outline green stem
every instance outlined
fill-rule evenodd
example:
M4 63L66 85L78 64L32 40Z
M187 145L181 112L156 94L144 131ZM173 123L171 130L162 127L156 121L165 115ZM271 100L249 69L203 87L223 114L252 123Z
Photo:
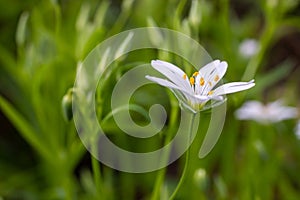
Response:
M176 8L175 13L175 17L173 19L173 27L175 30L179 30L180 29L180 25L183 11L185 6L187 2L187 0L181 0Z
M158 173L158 174L156 178L154 189L152 195L151 200L156 200L161 198L159 198L161 186L164 180L166 171L166 168L161 169ZM168 136L166 138L164 143L165 145L169 143L172 137L169 136L172 134L168 134ZM170 152L166 152L166 153L163 159L167 158Z
M160 196L160 192L161 186L163 183L166 171L166 168L164 168L159 171L157 176L156 179L153 192L151 198L151 200L155 200L160 199L159 194ZM175 124L177 121L177 114L179 109L178 104L178 100L173 96L171 92L169 92L169 94L171 101L170 100L171 104L170 123L170 126L168 127L174 127L173 124ZM170 128L168 131L167 135L166 133L166 138L164 142L164 145L168 144L171 140L173 137L173 135L171 133L173 132L173 128ZM165 152L163 159L167 159L170 152Z
M131 7L127 10L122 9L122 10L115 23L114 24L114 25L109 31L107 35L109 36L119 33L126 24L126 23L128 20L130 16L132 9L132 7Z
M175 11L175 15L180 18L181 17L185 6L187 2L187 0L183 0L181 1L180 1Z
M158 173L158 175L157 175L155 184L153 194L152 192L151 200L155 200L159 199L159 196L162 182L163 182L165 176L166 168L161 169Z
M72 185L70 185L70 179L69 177L65 177L63 181L63 186L66 193L66 197L65 195L66 200L70 200L74 199L73 195L71 194L73 193L72 190Z
M269 20L268 19L266 27L261 37L260 42L260 48L258 53L254 56L252 58L249 62L243 75L242 80L249 81L247 80L253 79L257 70L261 63L266 52L268 48L268 47L272 41L274 33L276 29L276 22Z
M190 153L189 146L186 153L186 158L183 172L178 184L173 193L170 197L169 200L173 200L175 197L181 186L184 181L187 174L189 162L189 159ZM193 114L191 121L188 137L188 146L191 140L191 137L194 124L196 114Z
M61 12L60 8L58 4L54 3L53 6L54 10L55 24L55 30L56 36L58 36L60 32L61 22Z
M95 199L100 199L101 196L101 199L106 199L105 196L103 187L102 183L102 179L100 166L99 162L95 157L91 155L92 167L93 174L94 178L94 180L96 187L96 192L97 198ZM95 145L95 141L93 141L92 144L92 151L93 153L97 152L96 149L97 145Z

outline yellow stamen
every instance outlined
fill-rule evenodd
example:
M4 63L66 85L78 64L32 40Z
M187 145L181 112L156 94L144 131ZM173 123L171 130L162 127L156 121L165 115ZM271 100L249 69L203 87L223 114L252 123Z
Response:
M213 91L209 91L208 94L208 95L212 95L213 93Z
M200 80L200 84L202 87L205 83L205 81L203 77L201 77Z
M214 79L215 83L216 82L219 80L219 76L217 74Z
M194 72L192 76L195 77L200 73L198 72Z
M183 76L184 81L185 79L186 81L187 76L185 73Z
M210 80L208 83L211 88L212 84Z
M194 85L195 81L196 80L192 77L190 77L190 84L193 85Z

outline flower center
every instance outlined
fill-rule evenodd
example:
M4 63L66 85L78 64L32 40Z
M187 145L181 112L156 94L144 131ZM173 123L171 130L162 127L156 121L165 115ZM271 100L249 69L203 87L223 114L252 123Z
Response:
M195 82L196 78L199 74L199 72L195 71L189 79L189 81L194 90L195 90ZM202 77L200 77L199 81L199 85L202 86L206 87L204 89L209 86L212 87L212 85L213 85L211 81L208 81L206 86L205 86L206 82L204 78ZM219 75L217 74L216 74L213 79L214 82L218 82L220 79ZM207 92L207 95L211 95L215 92L213 90L209 90L211 91ZM182 74L184 75L182 76L185 81L187 79L187 75L186 74Z

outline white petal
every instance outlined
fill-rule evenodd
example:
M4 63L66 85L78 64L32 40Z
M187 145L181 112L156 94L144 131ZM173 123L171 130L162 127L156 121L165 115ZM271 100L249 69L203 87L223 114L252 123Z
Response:
M295 132L297 139L299 139L300 141L300 120L299 120L295 128Z
M263 111L265 110L264 106L261 102L257 101L249 101L245 103L244 104L244 105L235 112L236 117L241 120L260 120L264 120L265 116L267 113Z
M208 78L208 75L216 69L216 66L218 66L220 62L220 60L215 60L207 64L199 70L199 74L196 78L195 83L195 90L197 94L203 93L202 92L204 89L205 85L201 86L200 83L200 79L203 78L204 78L204 80Z
M153 60L152 59L151 64L154 68L157 67L161 67L166 68L175 73L180 75L181 77L184 73L185 75L184 71L180 69L180 68L176 66L171 63L165 61L157 60ZM159 72L159 69L158 70Z
M286 106L285 107L282 99L280 99L278 100L267 104L267 106L266 106L270 113L270 115L274 117L274 119L275 119L276 116L276 121L283 121L281 120L296 118L298 114L298 109L294 107Z
M252 100L253 101L248 101L245 103L244 104L241 108L241 109L250 110L258 110L260 112L263 110L264 106L261 102Z
M208 100L210 100L210 97L206 96L198 95L193 95L194 98L201 101Z
M167 80L151 76L147 75L148 76L145 76L148 80L158 83L158 84L172 89L183 90L185 89L183 89L178 86Z
M221 79L224 75L227 69L227 62L223 61L224 62L220 62L220 60L215 60L207 64L199 70L199 74L196 79L196 87L195 89L198 94L201 94L206 95ZM202 87L200 84L200 79L203 78L204 80L204 84ZM214 81L214 80L217 74L218 76L218 77L217 81Z
M218 101L223 101L224 99L224 97L222 96L210 96L209 95L210 99Z
M193 92L191 93L187 91L183 88L174 84L171 82L167 80L155 77L154 77L147 75L146 77L147 79L157 83L160 85L170 88L176 95L176 92L179 91L186 99L191 99L195 98L196 99L201 100L204 98L200 97L195 97L194 93ZM178 90L176 91L174 92L174 88L176 90Z
M282 111L279 115L280 121L283 120L288 119L292 119L297 118L298 114L298 110L295 108L284 108L280 111Z
M248 82L235 82L229 83L222 85L214 90L213 96L217 96L226 94L233 93L249 89L255 86L254 80L252 80Z
M207 64L199 70L199 74L203 76L207 75L205 74L210 74L212 70L213 71L216 67L217 66L218 66L220 62L220 60L215 60Z
M152 60L151 63L152 67L161 73L165 76L171 81L178 86L180 86L184 88L189 92L192 92L192 89L190 84L188 78L184 79L183 77L185 74L181 69L174 65L170 63L164 61L156 60Z
M201 90L201 94L205 95L214 88L217 83L222 79L225 74L227 70L228 65L227 62L223 61L219 63L214 70L211 71L210 74L206 74L204 78L205 82L205 87L204 85L202 92Z
M216 70L210 75L209 76L208 81L211 81L212 83L212 88L222 79L226 72L228 67L228 65L226 61L222 61L216 68ZM218 80L213 80L216 78L216 74L218 76Z
M194 93L190 93L184 90L185 89L178 86L167 80L151 76L147 75L146 77L147 79L157 83L160 85L167 87L171 89L175 89L180 91L188 97L188 99L192 99L200 101L211 99L208 96L194 95Z
M277 100L273 102L268 103L267 106L268 108L272 109L276 109L280 107L284 107L283 104L284 106L283 101L284 100L280 99L278 100Z
M157 83L160 85L167 87L172 90L176 97L185 104L187 105L192 104L201 104L211 99L211 97L207 96L195 95L194 93L190 93L185 90L185 89L178 86L167 80L147 75L146 77L147 79Z

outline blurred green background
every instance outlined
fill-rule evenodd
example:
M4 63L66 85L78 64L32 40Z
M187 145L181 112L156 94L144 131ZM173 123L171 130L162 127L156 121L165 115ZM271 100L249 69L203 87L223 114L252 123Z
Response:
M187 178L178 193L177 199L240 199L244 200L287 199L300 199L300 141L295 133L297 118L274 123L262 124L252 121L239 121L233 113L247 100L257 100L265 103L282 99L287 106L300 107L300 7L299 0L231 0L168 0L164 1L142 0L84 1L72 0L18 0L6 1L0 0L0 131L0 199L127 199L167 199L174 189L181 175L184 161L183 157L163 170L142 174L125 173L111 169L98 162L86 151L78 137L72 120L67 120L64 113L71 103L69 99L61 105L64 97L73 85L77 66L98 43L122 31L138 27L157 26L179 31L198 41L214 59L226 60L229 65L225 80L234 81L256 79L256 86L252 90L228 97L228 105L226 121L221 137L212 152L203 159L198 159L198 151L210 118L209 112L200 116L203 123L191 148L191 160ZM107 133L116 138L116 142L139 151L163 143L167 135L173 133L179 112L177 100L167 90L153 85L133 98L132 103L147 110L151 104L159 99L173 117L168 121L165 132L149 141L148 146L138 145L138 141L128 141L115 126L113 120L108 120L105 125ZM115 67L103 87L98 91L104 98L97 102L99 123L109 114L109 96L115 84L124 71L118 70L118 66L135 67L134 62L148 63L153 59L161 59L180 65L176 57L165 52L145 50L116 62ZM131 116L139 123L143 123L143 111L134 111ZM248 39L252 39L255 45L241 46Z

